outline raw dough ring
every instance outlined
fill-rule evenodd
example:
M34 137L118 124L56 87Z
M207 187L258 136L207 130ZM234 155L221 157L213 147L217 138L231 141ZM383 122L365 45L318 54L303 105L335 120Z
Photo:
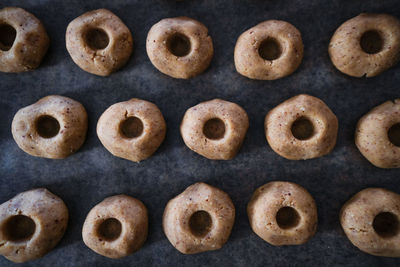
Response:
M272 149L281 156L291 160L309 159L323 156L329 153L334 148L336 141L338 129L338 121L334 114L324 102L317 98L309 95L301 94L285 101L270 111L265 118L265 132L267 140Z
M370 77L376 76L394 65L400 60L400 21L395 17L385 14L364 14L364 13L345 22L337 29L332 38L329 45L329 52L332 62L338 70L350 76L359 77L365 76Z
M361 191L355 195L343 205L340 214L340 222L345 233L353 245L357 247L362 251L376 256L395 257L400 257L400 195L388 190L381 188L368 188Z
M119 258L127 256L140 249L146 240L148 231L148 220L147 209L141 201L132 197L124 195L116 195L105 199L94 207L88 214L83 226L82 235L84 243L91 249L97 253L106 257L113 258Z
M28 71L37 68L40 64L49 46L49 38L43 25L34 15L20 8L14 7L7 7L0 10L0 72L19 72Z
M246 111L237 104L219 99L203 102L187 110L183 118L180 129L183 140L188 147L195 152L209 159L220 160L228 160L234 158L242 144L249 126L249 121Z
M266 80L273 80L281 78L291 74L297 69L301 62L303 57L303 45L301 35L298 29L288 22L275 20L267 20L253 27L241 34L236 43L234 54L235 65L237 72L251 79Z
M227 241L229 237L234 223L235 215L235 208L230 198L226 193L219 189L204 183L197 183L190 186L183 192L169 201L164 211L163 220L163 228L166 235L171 244L179 251L184 254L193 254L207 251L220 249Z
M127 159L135 162L139 162L151 156L158 148L164 140L166 133L166 124L161 112L155 104L144 100L134 98L127 101L114 104L107 109L101 116L97 125L97 134L101 142L107 150L115 156Z
M114 14L110 11L105 9L98 9L86 13L73 20L68 26L66 34L66 46L69 53L74 62L82 69L90 73L102 76L107 76L116 71L126 64L129 59L133 49L133 39L130 31L124 23Z
M213 45L211 37L208 34L208 29L200 22L187 17L177 17L164 19L153 25L149 32L147 37L146 48L148 56L155 67L161 72L175 78L187 79L198 75L206 70L210 63L213 56Z
M13 262L20 263L36 259L42 257L55 247L62 238L67 227L68 219L68 209L61 199L44 188L39 188L20 193L8 201L0 205L0 254Z
M254 232L265 241L275 246L288 245L299 245L308 241L316 232L318 219L317 214L317 208L314 200L307 190L294 183L277 181L268 183L258 188L254 193L247 207L250 224Z
M355 135L355 141L356 145L362 154L374 165L381 168L400 168L400 98L393 101L388 101L374 108L361 118L358 123Z
M64 158L76 152L84 142L87 130L87 114L85 109L79 102L67 97L54 95L50 95L41 99L37 102L21 109L16 113L12 122L12 134L15 141L22 150L31 155L40 157L58 159Z

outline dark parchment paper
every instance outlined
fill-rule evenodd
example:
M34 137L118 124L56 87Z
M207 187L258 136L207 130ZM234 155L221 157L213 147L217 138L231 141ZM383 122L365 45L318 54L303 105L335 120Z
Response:
M372 186L384 187L400 193L400 170L384 170L373 167L359 152L354 144L354 131L358 119L373 107L387 100L400 97L400 64L375 78L359 79L346 76L337 71L330 62L327 49L330 38L337 27L346 20L363 12L384 12L400 17L400 4L398 0L333 0L329 1L319 0L187 0L178 2L170 0L116 0L112 1L78 0L1 0L0 7L20 6L35 14L45 25L51 40L51 47L40 68L32 72L19 74L0 74L0 203L5 202L19 192L36 187L46 187L65 201L70 211L69 226L64 237L57 247L43 258L26 264L28 266L211 266L283 266L294 265L317 266L327 265L354 266L400 266L400 260L375 257L363 253L351 245L341 229L338 218L340 208L344 202L361 189ZM198 180L221 188L230 195L237 209L237 217L230 239L221 250L195 255L182 255L170 245L162 230L162 214L167 201ZM79 152L64 160L51 160L32 157L21 151L13 141L10 128L12 119L17 110L49 94L65 95L79 101L86 107L89 117L89 128L87 140ZM300 93L306 93L322 98L339 118L339 132L337 145L332 153L322 158L304 161L288 161L272 151L265 139L263 127L264 117L269 110L283 101ZM284 180L296 182L309 190L316 200L319 214L318 232L312 240L302 246L274 247L263 241L252 232L247 219L246 206L254 190L259 186L272 180ZM84 12L102 7L110 9L123 20L133 33L135 45L133 56L123 69L107 78L98 77L84 72L73 63L65 47L65 30L70 21ZM233 51L236 40L243 31L267 19L287 20L301 31L305 49L305 56L299 69L289 77L274 81L252 81L236 73L233 61ZM157 104L165 116L168 127L166 139L154 156L138 164L114 157L102 146L95 133L97 120L103 111L112 104L133 97L143 98ZM145 43L147 33L151 26L164 17L188 16L203 22L208 28L214 44L215 54L210 67L204 74L189 80L179 80L163 75L152 66L146 54ZM107 196L123 193L142 199L149 211L149 235L144 247L135 254L119 260L111 260L96 254L85 246L81 238L82 225L89 210ZM218 97L238 103L247 111L250 119L250 127L240 153L231 161L210 161L190 151L180 137L179 126L185 110L197 103ZM0 266L12 266L10 262L0 256Z

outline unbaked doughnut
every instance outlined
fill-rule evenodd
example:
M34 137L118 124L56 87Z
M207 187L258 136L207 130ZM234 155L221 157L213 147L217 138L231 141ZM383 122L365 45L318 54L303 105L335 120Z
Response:
M396 18L390 15L384 14L364 14L364 13L345 22L337 29L332 38L329 45L329 52L332 62L338 70L350 76L359 77L365 76L370 77L376 76L394 65L400 60L400 21Z
M265 241L275 246L288 245L299 245L308 241L316 232L318 219L317 214L317 208L314 200L307 190L294 183L277 181L268 183L258 188L254 193L247 207L247 210L250 224L254 232Z
M20 8L14 7L7 7L0 10L0 72L19 72L28 71L37 68L40 64L49 46L49 38L43 25L34 15Z
M355 135L355 141L356 145L362 154L374 165L381 168L400 168L400 98L393 101L388 101L374 108L361 118L358 123Z
M368 188L361 191L355 195L343 205L340 214L340 222L345 233L353 245L357 247L362 251L376 256L395 257L400 257L400 195L382 188Z
M91 249L97 253L106 257L113 258L119 258L127 256L133 253L141 248L147 238L148 228L148 220L147 209L141 201L132 197L124 195L116 195L105 199L94 207L88 214L83 226L82 235L84 243Z
M127 101L114 104L107 109L101 116L97 125L97 134L101 142L107 150L115 156L130 160L135 162L139 162L151 156L158 148L164 140L166 132L166 124L161 112L155 104L144 100L134 98Z
M301 94L285 101L270 111L265 118L265 132L267 140L272 149L281 156L291 160L309 159L323 156L332 151L335 145L338 131L338 121L335 115L324 102L317 98L309 95Z
M58 159L64 158L76 152L81 146L85 140L87 129L87 114L85 109L79 102L67 97L54 95L50 95L41 99L37 102L21 109L16 113L12 122L12 134L15 141L20 148L25 152L33 156Z
M213 56L213 45L211 37L208 34L208 29L200 22L187 17L177 17L175 18L166 18L153 25L149 32L147 37L146 48L148 56L155 67L161 72L175 78L187 79L198 75L206 70L210 63Z
M227 242L233 226L235 217L235 208L230 198L226 193L219 189L204 183L197 183L190 186L183 192L168 202L163 215L163 229L168 239L177 250L184 254L192 254L219 249Z
M246 111L237 104L219 99L215 99L209 101L203 102L187 110L183 118L180 129L183 140L188 147L195 152L209 159L220 160L228 160L234 158L242 144L249 126L249 121Z
M234 52L234 58L236 70L242 75L251 79L266 80L273 80L281 78L291 74L297 69L301 62L303 57L303 45L301 35L298 29L288 22L276 20L267 20L253 27L241 34L237 41Z
M55 247L62 238L67 227L68 219L68 210L64 203L61 199L44 188L38 188L21 193L8 201L0 205L0 254L13 262L20 263L36 259L42 257Z
M124 23L114 14L110 11L105 9L98 9L86 13L73 20L68 26L66 34L66 46L69 53L74 62L82 69L90 73L102 76L107 76L116 71L126 64L129 59L133 49L133 39L130 31Z

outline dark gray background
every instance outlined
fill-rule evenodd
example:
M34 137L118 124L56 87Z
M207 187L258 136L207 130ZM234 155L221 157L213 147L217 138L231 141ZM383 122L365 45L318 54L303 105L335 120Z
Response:
M348 77L337 71L331 63L327 51L329 39L340 24L362 12L384 12L400 17L400 4L398 0L387 1L309 0L187 0L180 2L165 0L116 0L112 1L78 0L2 0L0 6L20 6L35 14L45 25L51 40L51 47L40 68L32 72L19 74L0 74L0 204L18 193L36 187L46 187L64 200L70 211L70 221L65 236L56 248L43 258L25 265L52 266L124 265L187 266L211 265L216 266L305 265L400 265L400 260L375 257L361 252L348 241L340 227L338 213L343 203L361 189L372 186L384 187L400 193L399 170L384 170L373 167L359 152L354 144L354 131L358 119L376 105L399 96L400 64L375 78L361 79ZM161 228L162 214L167 201L198 180L221 188L230 195L236 207L237 217L230 239L221 250L194 255L182 255L170 245ZM16 111L49 94L57 94L70 97L80 102L86 107L89 117L89 130L86 142L77 153L64 160L52 160L32 157L20 150L12 139L10 125ZM339 132L337 145L332 153L322 158L304 161L289 161L275 154L266 142L263 127L264 117L269 110L283 101L300 93L308 93L324 100L339 118ZM252 193L259 186L273 180L286 180L296 182L309 190L317 202L319 215L318 231L312 240L302 246L273 247L255 235L249 225L245 208ZM71 20L87 11L101 7L108 8L123 20L133 33L135 46L133 55L127 66L109 77L104 78L86 73L73 63L65 48L65 29ZM267 19L287 20L301 31L305 49L303 62L293 75L276 81L252 81L236 73L233 61L233 50L237 38L243 31ZM149 28L161 18L186 15L203 22L209 29L215 48L215 54L210 67L204 74L189 80L179 80L163 75L152 66L146 54L145 41ZM166 139L157 152L149 159L139 164L114 157L102 146L95 133L97 119L108 106L133 97L143 98L155 103L162 111L168 126ZM149 211L150 226L148 239L143 248L133 255L119 260L111 260L96 254L86 247L81 239L81 228L88 211L105 197L123 193L142 199ZM180 138L179 125L185 110L201 101L209 100L218 97L240 104L249 113L250 127L241 150L235 159L230 161L210 161L189 150ZM0 266L7 266L11 263L0 256Z

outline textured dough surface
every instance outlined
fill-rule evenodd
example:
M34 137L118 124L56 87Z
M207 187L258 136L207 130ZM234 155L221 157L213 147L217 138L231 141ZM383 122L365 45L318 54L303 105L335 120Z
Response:
M311 239L316 232L318 219L316 203L307 190L294 183L277 181L268 183L258 188L254 193L247 207L247 211L250 224L254 232L265 241L275 246L288 245L299 245L304 243ZM276 215L279 210L284 207L290 207L297 211L300 218L298 224L286 229L280 227L277 222Z
M106 257L113 258L121 258L129 255L141 248L147 238L148 228L148 220L147 209L141 201L132 197L124 195L116 195L105 199L94 207L88 214L83 226L82 235L84 243L91 249L97 253ZM98 230L99 225L105 220L111 218L115 218L121 223L122 227L121 233L116 240L111 241L105 240L103 236L99 235Z
M332 37L329 46L329 54L333 63L338 70L350 76L359 77L365 76L370 77L376 76L394 65L400 60L400 20L390 15L384 14L369 14L363 13L343 23L336 31ZM360 44L361 38L366 31L377 31L383 40L383 46L380 52L373 54L365 53Z
M21 193L8 201L0 205L0 254L4 256L8 259L14 262L19 263L39 258L43 256L56 246L63 236L68 224L68 210L64 203L60 198L43 188L38 188ZM4 225L9 218L17 215L23 215L28 217L33 220L36 226L35 231L31 238L26 241L18 242L12 241L7 239L4 233Z
M187 17L177 17L164 19L153 25L148 34L146 44L146 48L148 56L154 66L161 72L174 78L187 79L198 75L206 70L210 63L214 53L212 40L208 33L207 27L200 22ZM182 34L188 38L190 42L190 52L185 56L180 57L175 55L170 52L167 46L167 42L168 38L177 33Z
M163 229L168 239L174 247L182 253L187 254L193 254L207 251L220 249L227 241L231 232L234 223L235 215L235 208L230 198L226 193L219 189L204 183L197 183L190 186L183 192L169 201L164 211L163 220ZM198 236L193 234L189 225L189 221L192 215L198 211L205 211L212 217L212 225L208 232L202 236Z
M373 223L375 216L382 212L389 212L396 216L399 222L400 216L400 195L388 190L381 188L368 188L359 192L344 204L340 213L340 222L345 233L353 245L354 245L364 252L377 256L394 257L400 257L400 233L397 228L397 233L391 237L382 237L376 233L373 227Z
M320 157L329 153L332 151L336 143L338 128L338 121L335 115L323 101L315 97L309 95L301 94L285 101L270 111L265 118L265 132L267 140L272 149L281 156L291 160L302 160ZM311 122L313 126L313 133L310 138L303 140L297 139L293 134L291 128L293 123L300 118L305 118Z
M73 20L68 26L66 34L66 46L69 53L74 62L82 69L90 73L102 76L107 76L116 71L126 64L130 57L133 49L133 41L131 32L123 22L114 14L110 11L105 9L98 9L86 13ZM93 29L101 29L108 35L109 42L106 48L97 50L90 47L86 42L84 37L87 31Z
M258 24L241 34L236 43L234 54L235 65L237 72L251 79L266 80L273 80L281 78L291 74L299 67L303 57L303 45L301 35L298 29L288 22L276 20L269 20ZM259 49L263 41L269 39L273 39L278 43L282 54L277 58L273 60L267 60L260 56Z
M134 98L127 101L116 103L109 107L101 116L97 125L97 134L100 140L107 150L115 156L127 159L135 162L139 162L151 156L158 148L164 140L166 133L166 124L163 115L156 105L150 102L140 99ZM120 126L122 122L131 117L136 117L143 123L143 131L139 136L132 138L127 138L121 133Z
M215 99L209 101L203 102L187 110L182 120L180 129L183 140L188 147L195 152L209 159L220 160L228 160L234 158L243 143L249 124L249 120L246 111L241 107L234 103L219 99ZM225 124L225 130L223 138L217 139L211 139L206 136L203 131L205 123L210 120L215 118L219 119Z
M7 24L13 27L16 31L16 37L12 46L8 51L6 51L0 42L0 72L20 72L32 70L39 66L49 46L49 38L43 25L34 15L20 8L14 7L6 7L0 10L0 24Z
M41 99L37 102L21 109L15 115L12 122L12 134L15 141L20 148L27 153L33 156L57 159L65 158L74 153L82 146L86 137L87 127L87 114L85 109L79 102L67 97L54 95L50 95ZM36 122L39 117L45 115L50 116L56 119L60 125L59 132L53 138L44 138L37 132Z
M381 168L400 168L400 148L392 143L388 137L388 130L395 124L400 123L400 98L393 101L388 101L374 108L362 117L358 122L355 137L355 143L361 153L374 165Z

